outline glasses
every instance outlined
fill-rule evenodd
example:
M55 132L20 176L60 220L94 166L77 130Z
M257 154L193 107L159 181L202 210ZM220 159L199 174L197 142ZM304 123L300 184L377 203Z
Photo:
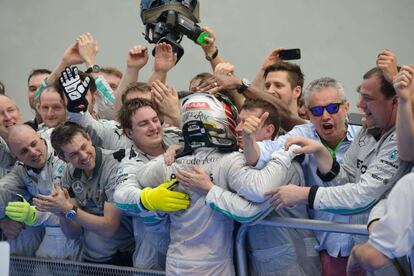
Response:
M323 115L325 109L329 114L334 114L338 112L340 107L340 105L344 104L344 101L343 101L339 103L332 103L325 106L320 106L310 107L309 109L313 116L319 117Z

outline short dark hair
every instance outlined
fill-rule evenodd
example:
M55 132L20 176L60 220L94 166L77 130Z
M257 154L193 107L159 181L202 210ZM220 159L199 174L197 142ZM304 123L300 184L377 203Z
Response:
M242 107L241 106L241 110L250 110L255 108L259 108L263 110L263 112L268 112L269 116L268 117L264 123L266 125L273 124L275 128L275 130L273 134L272 135L272 139L274 139L278 133L281 123L281 121L278 110L275 107L275 106L268 102L260 99L246 99Z
M50 138L52 146L56 152L60 157L64 157L64 153L62 149L62 147L70 143L73 139L75 135L79 133L84 137L89 140L89 136L83 128L79 125L73 122L68 122L68 121L63 124L54 128L54 129L51 134L51 138Z
M191 84L191 83L197 79L205 80L210 78L214 75L212 74L207 72L203 72L201 73L200 73L194 76L190 81L190 86Z
M3 95L5 94L5 86L0 80L0 94Z
M48 85L45 87L44 88L38 99L38 103L40 104L41 102L41 98L45 91L49 89L53 89L59 96L61 100L65 103L65 99L64 92L60 89L56 83L55 83L51 85Z
M304 84L304 75L299 65L296 64L283 61L279 61L275 63L266 67L264 74L265 79L270 72L283 71L287 72L288 76L288 80L292 88L296 88L294 87L299 86L302 88Z
M121 71L114 67L101 67L100 70L100 72L108 74L111 74L117 76L118 78L122 78L123 75Z
M152 102L148 100L139 98L135 98L130 100L129 100L123 104L118 112L118 121L123 129L132 129L132 122L131 118L139 109L144 107L148 107L152 108L156 113L158 111L157 110Z
M33 69L30 73L27 80L27 83L29 83L29 82L32 77L37 75L48 74L50 75L51 73L52 72L48 69L41 68L37 69Z
M128 94L135 91L142 92L151 92L151 87L148 83L142 82L133 82L128 85L122 93L121 98L121 103L124 104L125 104L126 100Z
M382 70L377 67L374 67L364 74L363 77L364 80L369 79L375 76L377 76L380 80L381 84L380 85L380 89L381 93L385 96L386 99L390 99L396 95L396 92L393 86L393 84L386 79L382 71ZM401 67L397 67L398 71L399 71Z

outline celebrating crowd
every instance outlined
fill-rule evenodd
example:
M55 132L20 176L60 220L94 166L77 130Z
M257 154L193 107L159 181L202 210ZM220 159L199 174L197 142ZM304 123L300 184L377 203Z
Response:
M177 92L173 80L167 78L177 59L170 44L156 44L151 77L147 80L140 79L140 71L149 61L148 48L142 45L133 46L127 54L125 71L99 65L97 40L89 33L82 34L66 49L54 70L35 69L28 76L28 101L36 117L25 123L11 92L0 82L0 228L3 239L9 242L12 255L107 264L165 271L167 275L235 275L234 246L234 231L240 223L249 225L246 246L249 275L363 275L375 271L376 275L409 275L410 271L409 259L414 243L414 177L411 171L414 151L410 150L414 135L413 100L414 86L414 65L397 66L397 56L388 48L376 54L376 67L367 69L356 92L346 91L340 81L327 76L305 82L301 66L278 57L283 48L277 48L265 57L253 81L236 75L234 66L225 60L216 46L216 36L211 28L205 27L206 36L201 48L213 71L196 74L185 89ZM366 225L370 236L274 227L259 224L262 219L271 220L278 217L312 219L341 223ZM359 93L357 108L363 116L359 126L349 122L349 93Z

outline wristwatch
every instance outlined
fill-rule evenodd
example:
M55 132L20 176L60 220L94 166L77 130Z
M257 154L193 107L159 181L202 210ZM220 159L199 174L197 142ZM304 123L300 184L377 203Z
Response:
M238 93L242 94L250 87L251 83L248 79L244 78L241 79L241 84L239 88L237 90Z
M217 56L219 51L217 47L215 47L216 50L215 51L211 56L207 55L204 57L209 61L210 61L214 60Z
M101 70L100 66L95 64L96 65L93 65L86 70L85 73L97 73Z
M65 216L65 218L72 221L76 219L77 213L78 207L74 205L73 206L70 210L66 211Z

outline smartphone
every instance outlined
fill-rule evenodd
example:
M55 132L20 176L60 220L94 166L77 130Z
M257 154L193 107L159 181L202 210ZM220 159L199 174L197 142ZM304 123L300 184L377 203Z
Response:
M349 125L355 125L362 126L362 119L364 116L362 114L358 113L350 113L348 117L349 120L348 121Z
M293 60L300 59L301 57L301 52L299 48L294 48L296 49L287 49L283 50L278 53L279 58L283 60Z

